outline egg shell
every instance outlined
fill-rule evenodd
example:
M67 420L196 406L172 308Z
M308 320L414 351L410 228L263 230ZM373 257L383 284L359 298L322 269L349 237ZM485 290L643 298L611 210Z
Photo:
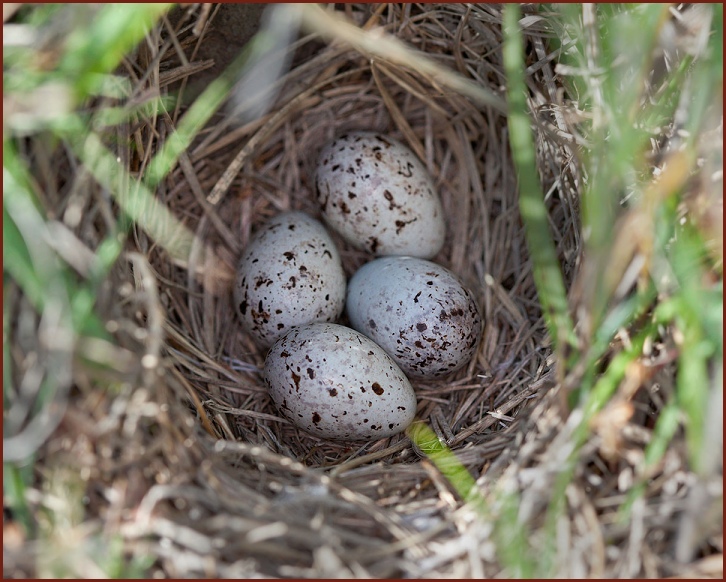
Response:
M446 376L468 363L476 350L482 329L482 319L474 296L451 271L433 262L413 257L386 257L374 260L362 266L349 280L346 307L351 326L379 344L410 377L431 378Z
M345 440L376 439L392 436L406 429L414 419L416 408L416 397L410 382L401 370L383 350L367 337L347 327L328 323L315 323L293 329L273 345L265 359L264 376L270 395L281 414L295 425L311 434L324 438Z
M303 212L289 211L278 215L265 223L253 236L243 252L238 265L234 293L235 305L243 327L260 346L268 347L295 326L320 321L333 321L341 315L345 303L346 279L336 246L323 224Z
M445 223L441 202L432 179L425 166L408 147L393 138L370 132L352 132L341 136L324 147L319 156L316 175L316 189L324 220L333 229L354 246L379 256L390 255L407 255L431 259L441 249L445 238Z

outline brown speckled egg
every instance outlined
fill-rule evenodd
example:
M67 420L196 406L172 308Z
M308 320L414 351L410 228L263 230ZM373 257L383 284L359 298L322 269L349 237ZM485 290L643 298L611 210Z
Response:
M346 280L339 255L334 242L322 224L303 212L293 211L282 213L265 223L253 236L239 260L234 291L235 305L243 327L260 346L268 347L294 326L320 321L332 321L339 317L344 307Z
M311 434L324 438L345 440L378 439L396 434L406 429L414 419L416 408L416 397L407 377L385 352L367 337L347 327L326 323L316 323L295 328L275 343L270 350L265 361L264 377L270 394L279 412L295 425Z
M407 255L431 259L443 246L445 235L445 223L441 203L433 181L424 165L409 148L392 138L371 132L356 132L342 135L323 148L318 159L316 178L317 195L325 222L351 244L376 255Z
M463 286L456 276L444 267L426 260L410 257L386 257L374 260L362 266L349 281L346 307L351 326L379 344L410 377L435 378L447 375L467 364L475 353L482 330L482 319L472 292Z

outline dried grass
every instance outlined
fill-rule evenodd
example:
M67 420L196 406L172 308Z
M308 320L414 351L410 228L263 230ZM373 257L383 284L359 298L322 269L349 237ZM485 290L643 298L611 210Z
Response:
M130 367L116 393L93 390L78 373L77 390L60 430L39 459L78 466L89 488L87 512L101 520L95 527L123 534L130 551L155 555L159 572L171 577L491 577L504 573L494 551L492 525L478 518L403 434L376 442L342 443L317 439L299 431L278 415L259 376L265 355L239 329L229 293L189 274L209 266L200 252L187 270L174 265L144 232L136 229L129 244L135 252L116 271L104 297L122 347L147 356L146 367ZM402 139L424 160L440 191L449 227L446 244L435 260L458 274L475 291L487 324L479 352L469 366L447 380L417 384L418 414L457 455L492 500L494 490L510 488L523 494L520 518L532 532L532 544L544 544L542 516L556 472L571 449L573 423L559 418L554 372L523 235L505 117L493 108L483 107L411 70L336 44L322 45L309 37L301 43L273 108L260 119L239 126L228 110L218 113L157 191L158 198L230 267L260 221L285 209L300 209L319 216L312 192L316 154L327 140L349 129L374 129ZM691 489L683 467L683 452L675 446L652 477L644 500L633 508L633 527L625 530L613 515L637 472L659 403L657 394L644 389L638 405L644 412L618 424L617 415L605 420L588 444L567 491L566 510L555 543L559 576L596 577L687 575L671 552ZM438 62L501 94L501 8L488 5L390 5L345 5L346 13L361 26L379 26ZM545 42L546 26L529 14L527 71L538 147L538 165L550 213L550 222L568 286L580 261L578 135L570 126ZM94 249L114 210L82 174L54 158L48 171L55 176L73 176L71 188L56 193L58 214L80 208L79 238ZM170 50L162 54L149 42L137 95L206 68L176 51L194 44L195 16L180 23ZM124 128L137 150L122 152L131 169L140 170L172 130L175 117L164 115ZM348 275L370 257L337 239ZM608 461L600 452L608 431L616 430L615 453ZM672 383L672 368L666 364L651 382ZM694 564L689 572L706 574L711 562ZM15 567L24 567L20 552Z

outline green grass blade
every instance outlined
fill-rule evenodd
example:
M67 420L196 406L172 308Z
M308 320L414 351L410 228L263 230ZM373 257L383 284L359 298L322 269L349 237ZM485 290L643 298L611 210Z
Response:
M632 507L635 501L646 493L649 470L662 459L680 424L681 410L676 400L672 399L661 411L655 425L651 439L645 450L643 464L641 468L644 478L640 479L629 491L625 501L618 511L618 523L625 524L630 519Z
M607 128L611 134L610 138L619 142L622 136L623 144L616 143L612 150L619 152L622 146L635 147L637 142L631 144L628 140L629 133L637 131L634 126L636 118L642 109L639 104L646 86L645 82L651 70L653 56L663 24L669 17L669 5L665 3L641 3L628 5L598 4L595 11L599 21L595 24L599 33L599 47L602 57L595 65L608 64L602 77L603 95L605 102L608 106L607 119Z
M526 100L526 88L524 80L524 62L523 41L518 22L520 15L519 5L509 4L504 7L504 62L508 85L507 93L509 112L508 121L512 151L519 187L519 206L525 229L528 249L532 259L535 283L549 331L556 349L562 350L566 344L576 346L572 321L570 317L566 292L556 251L549 228L546 208L536 166L536 154Z
M13 381L13 362L11 354L11 344L10 339L12 331L12 316L10 312L14 298L15 293L11 292L9 288L9 277L4 274L3 281L3 367L2 371L3 379L3 410L8 409L14 396Z
M602 409L611 399L625 375L630 365L642 355L643 347L647 339L655 335L657 328L656 324L650 322L636 335L631 340L631 345L625 350L617 354L612 360L603 374L599 377L587 399L584 409L584 417L580 427L580 438L576 439L579 444L583 443L588 433L587 425L594 415Z
M425 424L421 422L417 422L410 426L407 432L409 437L447 479L460 497L467 502L471 502L482 515L486 515L486 506L483 498L477 489L475 481L469 472L458 459L451 449L441 442L434 432Z
M3 209L3 267L19 285L31 303L38 309L42 309L46 287L43 275L34 269L29 251L21 233L4 204Z
M173 5L157 3L135 4L112 3L103 6L89 27L80 27L70 35L65 44L66 49L58 67L59 77L73 80L73 85L77 98L81 100L97 91L104 81L102 75L111 72L132 49L141 41L161 15Z
M641 316L653 305L657 294L655 286L651 282L647 288L623 300L614 306L603 319L601 324L595 332L593 341L584 357L586 361L585 370L579 384L568 397L568 402L572 409L579 404L584 405L598 377L598 363L610 348L612 339L619 329L627 328L631 323Z
M516 493L504 492L497 496L498 515L493 516L489 505L477 487L476 482L451 449L441 442L434 432L423 422L415 422L407 431L408 436L421 452L423 452L448 481L460 497L474 508L482 519L492 522L494 527L493 533L498 555L510 576L515 577L533 577L537 572L537 562L531 554L527 527L519 518L519 497Z
M689 114L686 124L686 128L689 134L689 144L693 146L702 129L704 121L707 117L707 112L710 107L718 107L723 102L723 3L710 5L713 11L710 40L705 50L705 54L694 63L693 80L694 91L692 97L692 101L689 105Z
M299 11L290 5L268 8L266 22L260 31L245 45L240 53L222 74L214 80L189 108L175 130L149 165L145 178L146 185L153 189L174 166L182 152L186 150L202 128L221 105L234 87L235 114L241 124L260 116L272 106L275 86L289 64L291 56L289 44L293 42L298 32Z
M131 179L126 169L120 167L115 158L95 133L85 135L81 133L68 136L74 152L86 166L97 181L111 192L125 214L154 238L169 254L171 258L184 264L188 261L195 235L161 203L146 186ZM125 192L120 190L119 184L129 184L128 188Z
M174 132L170 134L158 153L154 157L150 163L145 175L145 185L152 190L171 170L177 162L180 156L189 146L198 133L214 114L227 97L248 60L250 51L249 45L246 45L242 52L224 72L208 86L205 90L194 102L182 118Z
M92 288L78 281L67 265L63 263L48 244L44 217L33 202L32 191L22 186L28 183L24 178L25 166L18 163L12 173L4 164L3 173L3 250L4 268L18 284L36 310L42 312L50 300L56 300L68 308L76 332L106 339L110 338L100 319L94 312L95 294ZM12 154L4 159L5 165L13 161Z
M676 384L678 401L686 417L686 441L692 466L697 473L701 471L703 454L709 454L704 449L703 436L709 388L708 364L713 355L722 350L723 309L722 292L711 292L703 286L707 263L707 250L703 241L694 228L686 223L672 244L670 261L679 286L675 322L682 335Z
M617 354L613 359L603 374L599 376L592 390L588 393L582 409L582 417L572 435L572 451L565 465L555 479L546 518L547 543L552 547L556 534L557 522L565 510L566 502L565 492L568 485L572 480L580 451L590 434L590 422L594 415L601 410L611 399L624 377L630 365L634 363L642 354L643 347L647 339L655 334L657 329L657 323L651 322L644 327L637 335L632 338L629 348ZM549 553L554 553L554 549L550 548Z
M32 468L34 463L31 458L31 461L21 466L9 463L3 463L3 494L4 502L7 503L15 519L24 528L26 536L32 539L35 534L35 523L32 517L31 511L26 498L26 490L32 483L33 472Z
M501 505L500 512L494 523L494 533L498 555L506 569L507 576L511 578L532 578L543 573L541 569L542 559L537 560L533 557L529 537L531 535L527 527L519 518L520 498L516 493L505 493L498 499Z
M670 6L664 4L642 5L574 5L565 9L564 28L571 37L577 39L577 50L565 56L565 62L585 72L571 77L580 101L579 106L592 112L593 122L581 128L593 146L583 153L589 179L582 190L582 218L586 263L586 290L585 299L590 329L597 330L612 298L617 279L613 279L612 264L623 258L615 254L616 221L622 213L621 202L630 191L636 204L643 189L642 180L650 180L649 162L644 157L655 127L669 124L677 105L687 67L683 65L668 75L660 86L665 87L656 97L644 98L656 45Z

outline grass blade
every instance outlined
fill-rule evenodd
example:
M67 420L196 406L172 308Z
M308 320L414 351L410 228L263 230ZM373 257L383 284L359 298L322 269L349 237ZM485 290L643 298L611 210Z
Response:
M150 163L145 175L145 185L152 190L171 170L177 162L180 156L189 146L198 133L214 114L229 94L240 72L248 60L250 49L247 45L242 52L224 72L208 86L205 90L194 102L182 118L174 132L170 134L159 151Z
M503 492L497 497L498 515L493 516L487 502L476 485L476 481L450 448L439 440L436 434L424 422L415 422L407 431L409 438L429 459L448 481L460 497L474 508L482 519L492 522L494 526L494 535L498 555L507 569L508 574L513 577L532 577L536 572L536 564L531 555L526 525L519 520L519 496L512 492Z
M535 282L547 325L556 349L560 354L566 345L576 346L572 321L569 312L566 292L556 251L549 228L546 208L536 166L536 154L526 100L526 88L524 80L524 57L522 36L519 26L520 11L518 5L510 4L504 7L504 62L508 84L507 92L509 112L508 121L512 151L520 191L519 196L520 213L524 222L528 249L532 259Z
M13 514L13 518L19 522L25 530L26 536L31 537L34 535L35 526L25 493L29 484L32 483L32 476L33 459L21 466L19 466L9 463L3 463L3 492L4 500L8 505Z
M441 442L435 433L425 424L421 422L417 422L409 427L407 435L432 462L436 467L448 480L461 498L468 502L471 502L482 515L487 514L484 500L477 489L475 481L469 472L447 446Z
M187 148L234 88L235 113L240 124L262 116L273 103L276 85L288 66L291 56L289 49L297 32L298 10L289 6L268 8L266 24L244 48L228 68L196 99L150 164L145 177L146 186L152 189L171 171L180 156Z
M96 92L103 81L102 75L113 70L121 60L126 55L144 38L158 18L170 8L171 4L152 3L144 4L124 4L114 3L103 6L89 28L79 27L66 41L66 49L59 65L59 74L75 81L73 85L77 98L81 100L87 96Z

